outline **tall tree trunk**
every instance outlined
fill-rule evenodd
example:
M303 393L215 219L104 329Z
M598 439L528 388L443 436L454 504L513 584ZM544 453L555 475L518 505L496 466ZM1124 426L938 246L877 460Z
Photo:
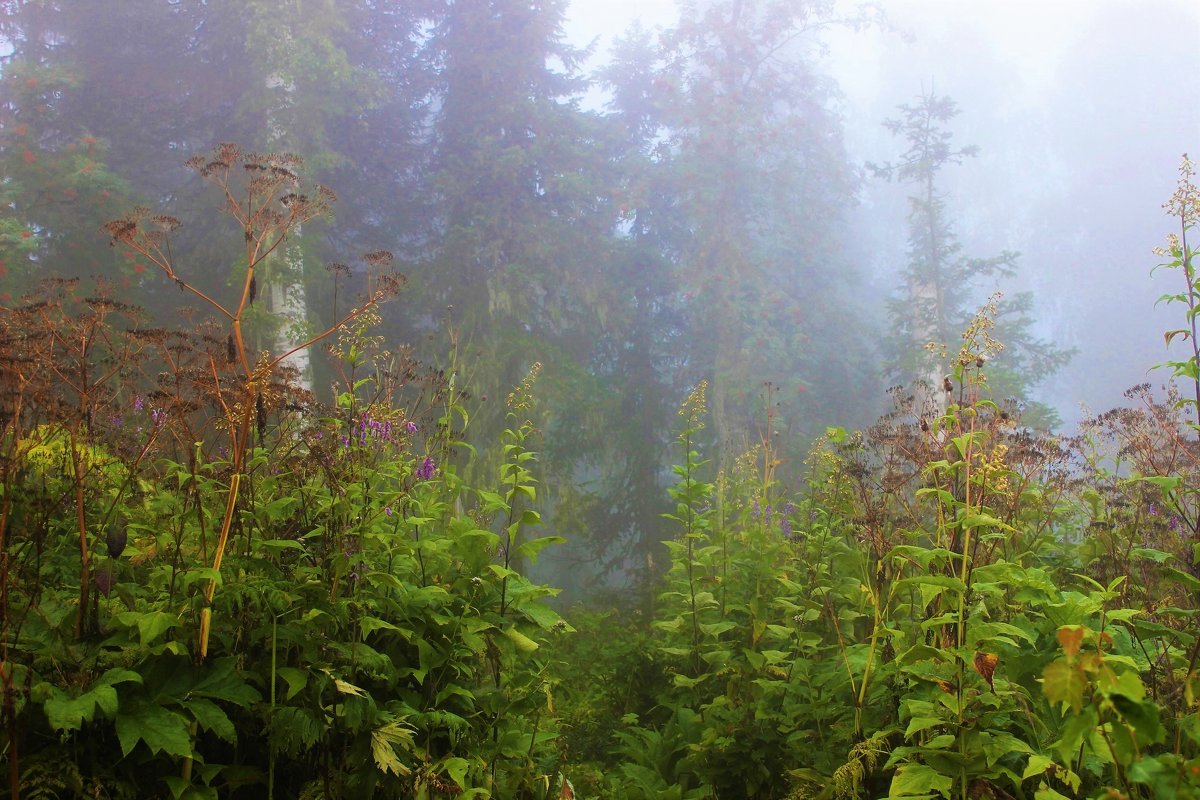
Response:
M304 329L308 311L304 277L303 253L300 244L289 240L277 265L283 269L272 269L268 305L269 310L281 318L281 324L275 344L278 352L286 352L305 340ZM305 348L294 353L284 362L298 371L301 387L312 391L312 376L309 349ZM294 236L299 238L302 230L297 226L294 230Z
M914 345L923 349L929 343L941 344L949 341L943 288L941 282L944 266L942 262L943 256L939 246L939 228L935 209L936 197L932 171L925 178L925 211L928 241L928 268L924 277L914 274L909 286L910 305L914 316L913 325ZM942 360L937 352L930 352L922 357L923 369L919 370L915 391L916 409L922 417L930 416L936 419L944 415L947 408L947 394L943 388Z
M274 346L278 352L286 352L305 340L305 323L308 317L308 309L304 278L303 250L300 244L302 232L300 226L296 226L281 254L272 256L265 274L269 289L267 309L280 318L281 322ZM280 119L291 109L294 87L278 73L267 78L267 88L282 98L280 108L269 110L267 119L270 149L279 152L288 152L291 137ZM297 370L299 383L304 389L312 391L313 383L310 356L307 348L293 353L285 362Z

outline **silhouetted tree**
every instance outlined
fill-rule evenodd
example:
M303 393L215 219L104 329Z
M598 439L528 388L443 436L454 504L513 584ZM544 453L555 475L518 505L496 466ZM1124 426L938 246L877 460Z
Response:
M947 125L960 111L952 99L930 93L922 95L914 105L900 105L901 117L884 122L886 128L909 145L898 162L871 166L877 175L916 187L910 198L908 264L903 272L905 284L900 295L891 301L892 332L889 357L890 369L899 380L921 382L927 387L924 414L936 414L944 404L943 379L950 370L945 360L958 354L962 334L988 293L995 290L998 279L1015 275L1019 254L1009 250L990 258L967 257L948 216L945 196L937 190L940 171L977 154L975 146L955 147ZM1025 291L997 303L996 328L991 335L1005 347L988 369L990 387L998 399L1015 399L1028 406L1027 423L1050 426L1056 418L1052 409L1029 401L1028 390L1064 365L1072 354L1036 337L1032 332L1032 295Z
M653 150L655 191L672 198L642 224L657 225L687 316L687 364L694 377L710 376L712 412L720 462L725 465L763 435L760 399L766 380L780 386L782 439L800 442L816 431L813 421L832 409L852 413L868 393L857 389L871 383L863 342L841 318L855 270L839 255L844 211L852 200L857 180L844 152L839 121L829 107L833 86L812 65L821 30L838 22L828 4L725 0L708 3L683 2L679 25L665 33L652 66L626 70L628 85L614 87Z

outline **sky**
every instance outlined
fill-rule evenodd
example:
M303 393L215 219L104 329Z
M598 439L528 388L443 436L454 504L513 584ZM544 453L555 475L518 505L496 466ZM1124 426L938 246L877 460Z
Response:
M848 153L857 164L894 158L899 147L880 123L927 90L954 97L963 112L953 125L956 143L979 145L980 156L946 173L944 184L966 252L983 258L1008 249L1022 252L1020 276L1005 291L1033 290L1041 334L1080 351L1070 366L1040 389L1041 398L1054 402L1068 422L1122 403L1124 388L1143 381L1162 382L1164 373L1147 370L1167 358L1161 332L1179 325L1180 314L1154 303L1163 292L1178 290L1167 273L1150 274L1158 259L1151 252L1173 228L1160 209L1174 188L1181 153L1200 150L1200 74L1194 49L1200 38L1200 3L1195 0L882 0L889 25L862 32L835 30L827 35L823 69L839 84ZM868 289L890 293L904 262L905 188L866 181L856 213ZM637 18L648 27L671 24L676 14L673 0L573 0L566 33L578 45L597 40L594 63L599 63L612 39Z

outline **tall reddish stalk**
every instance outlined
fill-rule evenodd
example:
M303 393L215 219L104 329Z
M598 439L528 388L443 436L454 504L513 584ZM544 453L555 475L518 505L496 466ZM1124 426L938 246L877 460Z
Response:
M221 144L211 156L196 156L186 165L224 194L226 212L240 226L244 240L246 271L236 304L228 307L179 276L167 235L181 224L178 219L139 209L105 226L115 245L119 244L145 258L182 289L200 299L229 323L230 354L242 370L242 385L234 402L228 402L218 381L213 390L229 424L231 477L212 562L213 572L219 574L237 506L251 435L251 421L257 401L283 360L333 334L368 309L388 299L399 288L399 279L383 274L367 299L325 330L278 356L252 357L244 339L243 322L259 291L256 270L301 224L326 213L337 196L328 188L317 186L313 195L302 193L298 171L303 163L297 155L243 153L235 144ZM216 574L205 586L198 636L199 658L206 659L211 626L211 607L216 587ZM392 254L377 250L364 257L371 268L388 267Z

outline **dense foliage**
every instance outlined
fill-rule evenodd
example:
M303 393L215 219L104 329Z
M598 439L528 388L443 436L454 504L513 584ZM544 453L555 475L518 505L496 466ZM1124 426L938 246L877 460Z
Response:
M631 31L594 79L582 71L588 54L563 41L565 3L333 0L222 2L142 0L120 4L4 3L0 24L0 302L11 304L45 277L103 275L161 320L170 319L186 298L153 279L136 253L107 250L96 232L104 222L138 203L190 221L172 240L180 263L205 265L189 279L210 296L244 280L246 266L237 238L220 235L220 208L181 161L229 140L258 151L298 153L316 177L342 194L336 226L313 219L258 269L261 299L253 324L256 349L285 350L332 323L366 281L355 254L382 246L393 253L411 288L383 313L377 331L429 362L443 355L438 332L448 318L460 334L475 396L497 398L524 373L529 357L545 364L541 392L547 412L548 525L574 536L569 555L584 579L639 576L668 530L663 518L673 400L701 379L712 381L718 459L725 465L753 440L758 385L770 379L780 387L778 423L786 451L798 456L829 420L862 425L877 411L871 333L839 323L860 277L843 245L852 235L845 218L861 180L844 149L834 87L816 67L823 29L845 22L825 0L682 2L678 24L661 32ZM483 454L468 477L480 480L497 467L485 445L504 429L504 408L493 402L478 405L469 437ZM327 387L337 370L318 350L300 380L310 387ZM604 112L584 108L580 98L601 87L612 96ZM328 280L326 263L350 265L335 283Z
M666 798L1192 798L1200 796L1200 539L1196 509L1200 387L1196 356L1165 365L1189 386L1189 396L1156 401L1146 385L1128 392L1133 405L1089 419L1075 437L1047 437L1023 428L1013 412L989 399L987 374L1000 343L993 338L999 307L991 302L970 321L946 382L945 412L929 423L919 398L896 392L896 410L861 434L832 429L807 461L808 473L795 491L777 481L778 454L769 435L728 470L713 471L699 452L696 435L704 423L705 386L698 387L682 406L671 568L649 625L585 616L583 635L561 645L573 670L564 679L564 729L577 789L597 797ZM1195 252L1187 243L1200 212L1190 161L1185 161L1179 190L1167 207L1181 225L1161 253L1187 288L1164 299L1185 305L1188 326L1166 334L1194 344ZM629 626L598 654L586 632Z
M697 384L680 407L667 572L650 607L577 614L578 633L544 601L557 592L524 574L556 536L540 536L535 445L544 422L533 393L543 366L535 362L505 400L506 420L487 483L463 480L479 456L463 437L471 415L453 329L446 369L433 371L373 333L381 305L399 286L382 251L365 256L374 290L307 346L324 343L339 365L337 397L328 407L298 385L285 357L249 349L242 326L255 307L257 265L333 201L331 191L303 186L296 157L246 153L229 144L188 164L223 196L247 248L244 280L223 299L192 285L170 246L181 220L138 210L107 224L112 240L208 307L212 317L185 328L155 328L105 282L47 281L3 317L3 448L0 466L0 676L8 797L825 798L1200 797L1200 516L1197 512L1200 400L1130 391L1138 405L1096 417L1073 439L1036 435L988 396L997 304L986 305L969 324L946 381L946 411L932 421L898 392L895 411L861 434L830 429L795 487L781 481L772 385L759 441L726 468L707 460L708 383ZM1166 334L1192 342L1197 292L1190 237L1200 211L1189 162L1169 207L1182 227L1161 252L1187 287L1166 299L1186 305L1188 326ZM1166 365L1200 394L1200 370L1194 356Z
M397 287L386 252L367 253L373 292L309 345L326 342L340 369L337 401L327 407L298 385L284 358L250 350L242 325L255 309L257 267L332 198L329 190L302 186L295 157L249 154L225 145L189 164L228 199L227 211L243 230L248 270L228 299L205 294L172 255L171 234L182 221L138 211L108 223L114 245L143 259L215 314L193 328L160 328L116 296L111 285L62 280L41 285L3 318L3 458L0 462L0 654L9 796L204 797L462 796L510 796L559 784L546 748L554 733L548 677L535 652L552 633L569 629L541 599L554 593L519 574L553 538L536 538L532 387L540 365L509 395L500 462L492 481L477 488L462 483L464 406L454 379L386 348L372 331L380 305Z
M982 278L1010 272L1016 257L963 257L937 177L970 151L951 146L952 100L928 95L889 125L909 149L880 172L913 186L908 257L887 354L836 318L855 286L843 215L858 186L815 54L824 28L847 23L826 0L681 2L679 24L664 32L629 31L596 81L612 93L607 113L584 110L584 53L562 42L563 3L338 0L76 4L0 0L0 452L0 796L16 798L605 798L701 800L828 798L1200 798L1200 296L1192 249L1200 202L1190 161L1167 208L1180 226L1160 255L1182 290L1163 297L1183 314L1165 399L1135 386L1128 406L1088 419L1074 436L1051 435L1023 400L1067 355L1032 335L1028 297L986 299ZM833 416L853 422L877 406L877 356L910 386L892 390L893 409L861 433L820 423Z

